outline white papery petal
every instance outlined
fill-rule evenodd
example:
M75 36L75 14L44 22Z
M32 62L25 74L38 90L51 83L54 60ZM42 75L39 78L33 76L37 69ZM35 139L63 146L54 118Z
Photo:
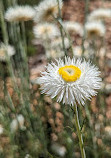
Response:
M107 8L100 8L98 9L97 9L91 12L88 18L89 21L94 20L103 20L109 18L111 18L111 9Z
M27 21L33 19L33 18L35 14L35 10L31 7L27 5L23 6L19 6L11 7L6 11L5 15L5 19L10 22L21 21Z
M76 104L84 105L87 98L89 101L93 95L94 97L97 93L96 90L100 88L101 82L101 78L99 77L100 73L100 71L98 71L98 68L94 66L92 66L90 62L86 62L85 60L79 59L76 60L75 58L71 59L68 57L66 58L65 56L65 64L62 59L56 60L57 65L56 66L53 62L46 67L46 71L42 73L42 76L38 79L40 84L41 84L42 93L46 93L46 94L51 96L51 98L53 98L57 96L57 101L60 102L62 101L64 104L68 104L72 105L78 103ZM77 67L81 70L81 74L80 78L73 82L67 82L60 76L58 72L59 68L64 66L66 65L73 65Z
M98 37L101 36L99 37L104 36L106 30L105 29L105 25L104 27L103 23L96 21L90 21L92 22L87 22L85 25L86 35L87 37L98 36ZM95 34L92 33L94 30Z
M35 38L46 40L47 39L52 39L56 37L60 36L60 34L59 30L57 26L51 23L42 23L38 24L33 27L33 31Z
M46 21L51 21L49 19L51 18L52 19L54 15L56 17L58 12L58 4L57 0L45 0L41 2L40 3L37 7L35 7L36 12L36 16L34 18L34 22L39 23L37 22ZM47 12L51 9L56 7L57 9L57 10L55 9L52 11L52 14L47 15ZM62 8L63 4L62 0L59 0L59 2L60 10Z
M0 45L0 61L6 61L7 59L7 55L9 58L15 54L15 50L13 46L9 45L4 45L6 44L2 43Z

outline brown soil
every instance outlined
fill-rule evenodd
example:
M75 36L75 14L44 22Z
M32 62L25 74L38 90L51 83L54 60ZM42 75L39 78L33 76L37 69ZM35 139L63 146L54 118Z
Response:
M63 19L66 20L74 21L79 22L82 24L84 23L85 15L85 4L83 0L70 0L66 2L65 2L63 10ZM89 13L94 10L100 8L111 8L111 1L107 1L105 0L103 3L102 0L94 0L92 1L90 0L88 7ZM111 26L110 28L111 24L111 19L108 19L105 21L106 25L106 37L105 35L106 47L109 52L111 49Z

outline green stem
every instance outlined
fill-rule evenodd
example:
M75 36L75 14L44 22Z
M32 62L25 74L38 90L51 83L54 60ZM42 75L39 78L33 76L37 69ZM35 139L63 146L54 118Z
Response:
M75 123L77 131L77 133L79 140L79 144L81 152L81 154L82 158L86 158L85 149L84 148L83 139L80 126L78 114L77 106L75 103L74 107L75 117Z
M3 39L4 43L8 45L8 36L6 30L7 30L6 25L4 19L4 8L3 1L0 1L0 13L1 27L3 35Z
M85 16L84 20L85 18L84 22L84 26L83 31L84 29L84 34L82 40L82 56L84 53L85 49L84 45L86 38L86 33L85 24L87 21L87 17L89 8L89 4L90 0L85 0Z
M65 34L69 41L70 47L72 54L73 57L73 45L72 47L73 43L69 34L70 33L67 33L62 24L61 21L58 20L58 22L60 25L62 29L64 34Z
M64 36L64 32L62 26L60 24L60 31L62 40L63 50L65 54L65 56L67 56L67 52L65 47ZM59 20L59 23L62 23L62 18L61 11L60 7L59 0L57 0L58 6L59 18L58 22Z
M85 107L86 113L87 119L88 117L89 124L91 131L90 129L91 133L92 140L94 152L93 155L94 153L94 158L98 158L97 149L97 145L94 139L95 134L93 129L94 129L93 125L91 121L91 115L87 105Z
M62 27L60 25L60 30L62 39L63 51L64 49L65 56L67 56L67 52L65 46L64 37Z
M29 116L26 118L28 118L30 125L30 127L33 127L31 125L30 117L31 119L30 115L33 115L29 113L31 112L30 108L30 105L28 95L27 97L26 93L24 94L24 99L21 98L21 96L20 89L19 89L17 84L16 79L13 68L12 63L8 55L7 56L7 52L6 54L7 60L8 68L11 78L13 82L13 86L16 93L17 92L18 95L20 99L20 103L22 104L24 109L26 109L24 110L26 111L22 110L23 114ZM0 14L1 26L3 34L3 39L6 46L8 45L8 36L6 24L4 18L4 9L3 0L1 0L0 3ZM22 56L25 62L26 65L25 50L25 48L23 48L21 40L20 31L19 25L17 25L17 30L18 44L19 48L22 53L20 53L24 55ZM26 89L27 91L28 93L29 91L29 90L26 86L25 92L26 92ZM33 134L33 129L31 128L30 129ZM21 77L23 77L22 79L23 81L24 76ZM25 81L24 79L24 83L25 85ZM15 110L14 112L16 112ZM24 86L23 87L24 89Z
M24 73L26 80L27 78L27 87L29 90L29 76L28 63L27 51L27 47L26 36L25 24L23 20L21 23L22 32L23 38L23 50L24 48L23 55L24 61L25 75Z

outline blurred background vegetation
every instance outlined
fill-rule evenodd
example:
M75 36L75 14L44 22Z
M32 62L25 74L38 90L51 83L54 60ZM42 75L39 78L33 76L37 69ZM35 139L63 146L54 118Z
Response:
M74 114L72 110L68 106L57 103L55 99L53 100L46 96L40 94L39 86L30 82L40 75L40 70L44 70L44 66L51 60L46 58L44 45L40 44L34 44L34 37L32 29L34 25L31 21L25 22L25 34L27 46L24 46L23 42L23 31L21 23L17 24L8 23L4 20L7 28L6 31L9 39L9 43L15 47L16 53L12 60L8 64L2 61L0 64L1 71L0 76L0 128L4 130L0 134L0 158L73 158L81 158L77 135L75 127L73 126L74 120L73 118ZM83 134L84 142L87 158L111 158L111 88L111 37L111 18L105 21L106 33L104 37L97 40L105 42L102 46L103 49L99 50L93 46L94 52L100 52L96 55L90 56L92 61L97 64L102 72L103 86L99 92L97 97L94 97L91 102L87 102L85 107L79 107L78 110ZM83 26L85 19L85 9L88 14L99 7L111 8L111 1L95 0L74 0L66 0L62 11L64 20L75 21L81 23ZM7 8L16 4L21 5L30 5L33 7L39 3L39 0L3 0L3 6L2 10L4 15ZM22 57L18 55L22 51L27 51L28 58L27 61L29 74L26 71L27 67L24 67L24 65ZM77 35L73 37L73 46L81 46L84 39ZM3 33L0 20L0 42L4 42ZM106 49L107 54L105 54L104 60L101 52ZM20 49L20 44L23 46ZM10 70L11 66L14 69ZM19 27L20 32L17 31ZM27 79L27 75L29 75Z

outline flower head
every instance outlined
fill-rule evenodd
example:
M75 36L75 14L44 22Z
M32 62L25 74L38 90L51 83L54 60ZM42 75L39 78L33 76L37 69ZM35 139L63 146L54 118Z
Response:
M85 49L84 54L82 54L83 50L82 51L82 47L78 46L74 46L76 47L73 47L73 55L77 57L82 57L80 56L85 55L83 56L87 58L91 55L89 55L90 53L86 50Z
M14 119L12 121L10 125L10 128L12 132L15 132L19 129L17 128L24 129L25 126L24 125L25 120L23 115L22 114L18 114L20 115L16 115L18 116Z
M49 23L40 23L42 24L35 25L33 29L33 32L36 38L47 39L47 38L51 39L60 35L59 29L57 28L58 27L53 24Z
M65 157L66 152L66 148L65 147L60 145L60 144L55 143L53 144L52 144L51 148L53 152L57 154L57 155L61 157Z
M64 21L63 24L63 26L68 33L72 35L73 34L79 34L81 37L83 34L83 29L81 25L79 23L71 21Z
M51 47L55 48L59 48L57 47L62 48L62 41L61 37L60 37L53 39L51 42ZM65 37L64 39L65 47L66 49L70 47L69 39Z
M2 135L4 130L3 126L0 124L0 135Z
M19 6L11 7L6 11L5 15L5 19L10 22L21 21L27 21L33 19L33 18L35 14L35 10L31 7L26 5L27 6Z
M105 28L103 24L101 22L93 21L92 22L88 22L85 24L86 36L89 38L96 37L100 37L104 36L105 32Z
M84 105L86 100L87 99L91 100L91 97L97 95L96 90L100 88L101 78L99 77L100 73L97 67L90 64L92 63L84 61L83 60L83 63L81 59L74 60L76 58L70 59L70 57L66 57L64 63L62 59L57 60L57 64L53 63L53 62L46 67L46 71L44 72L42 72L41 77L38 78L36 82L42 85L41 90L42 88L42 93L46 93L46 94L51 96L51 98L53 98L57 96L57 101L60 102L62 101L65 104L73 105L76 104Z
M106 126L105 129L104 129L107 136L111 137L111 126Z
M107 18L111 18L111 9L108 9L100 8L96 10L95 10L92 12L91 13L88 18L88 20L105 20Z
M15 53L15 51L13 47L9 45L7 47L6 45L2 43L0 46L0 59L1 61L5 61L7 57L7 55L10 57L14 55ZM7 54L6 55L6 53L7 53Z
M63 57L64 55L64 51L60 50L62 49L56 48L58 49L54 49L46 50L46 54L47 58L51 58L55 59L56 58Z
M56 17L58 13L58 4L57 0L46 0L42 1L36 8L35 6L36 11L36 15L34 19L35 22L37 23L41 21L49 21L47 22L52 21L54 15L54 17ZM63 3L62 0L59 0L60 9L61 8L62 8Z

